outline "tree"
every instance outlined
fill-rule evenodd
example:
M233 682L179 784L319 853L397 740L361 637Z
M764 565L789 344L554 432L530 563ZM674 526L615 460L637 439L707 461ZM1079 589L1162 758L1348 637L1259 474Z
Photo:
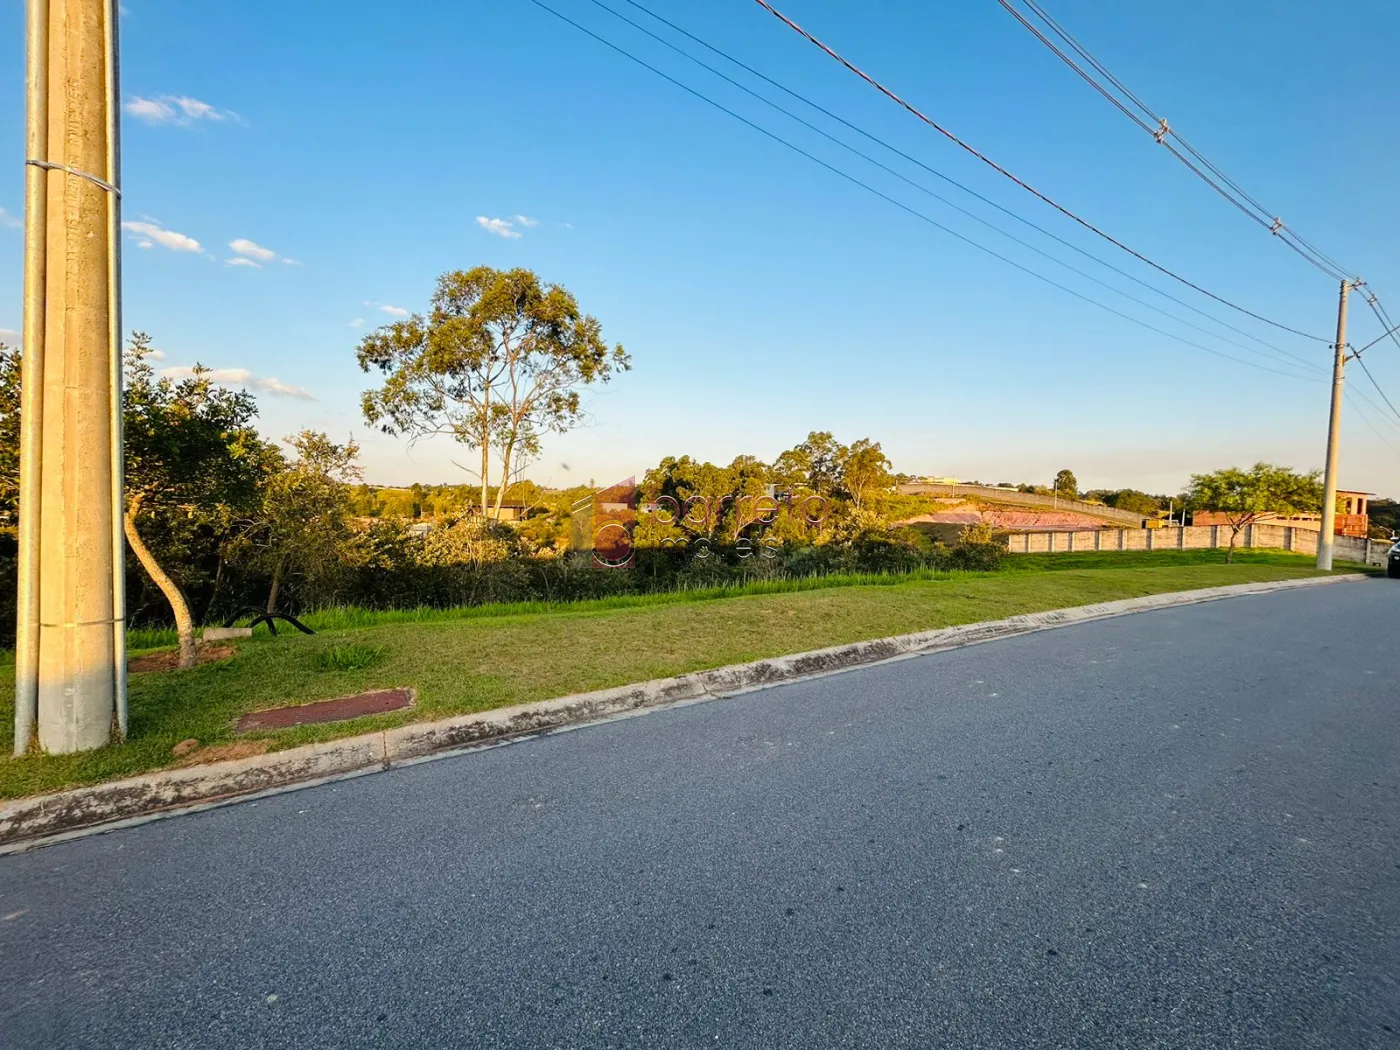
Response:
M1219 512L1225 516L1231 530L1226 562L1231 562L1239 533L1266 516L1317 512L1323 503L1319 471L1302 474L1285 467L1258 462L1248 472L1233 467L1206 474L1193 475L1187 497L1192 508Z
M254 400L247 391L232 391L212 384L207 369L196 366L192 376L177 383L168 378L156 379L148 358L152 352L148 335L134 332L125 356L126 380L122 397L126 471L123 528L135 556L171 606L179 639L179 667L193 667L197 659L193 618L184 592L160 563L137 527L143 515L178 514L188 519L201 519L223 532L254 509L260 484L280 458L276 449L263 443L249 424L257 412Z
M866 439L860 439L847 449L841 464L841 485L849 494L856 509L861 510L867 497L877 492L888 490L893 483L889 461L883 453L880 444Z
M1077 479L1073 472L1068 469L1062 469L1057 473L1054 483L1054 491L1059 497L1074 500L1078 498L1078 492Z
M366 335L356 353L363 372L376 370L384 376L383 386L362 395L364 417L388 434L420 438L443 434L480 453L480 469L464 468L479 478L481 514L493 514L488 496L493 477L498 478L493 515L498 517L506 488L539 453L542 434L575 428L583 417L579 387L609 380L614 372L630 369L630 359L620 345L608 348L596 318L582 314L574 297L559 285L546 285L530 270L498 271L485 266L441 275L427 316L415 315ZM492 469L492 451L498 456L499 469Z
M1383 539L1400 532L1400 503L1390 499L1375 499L1370 502L1368 509L1371 522L1373 528L1378 526L1386 532Z
M791 488L806 487L821 495L830 495L840 486L842 464L850 451L836 441L830 432L810 432L805 441L780 455L773 465L773 474L778 483Z
M17 524L18 512L20 446L20 392L22 359L20 351L0 341L0 525L13 527Z
M266 611L274 613L282 586L290 573L314 574L334 562L349 531L348 519L352 508L350 485L362 477L357 461L359 446L352 441L340 446L323 433L305 429L286 441L296 451L296 458L267 480L262 507L262 555L271 575Z
M1108 506L1146 517L1155 514L1162 509L1161 500L1136 490L1128 489L1123 489L1108 494L1103 497L1103 502Z

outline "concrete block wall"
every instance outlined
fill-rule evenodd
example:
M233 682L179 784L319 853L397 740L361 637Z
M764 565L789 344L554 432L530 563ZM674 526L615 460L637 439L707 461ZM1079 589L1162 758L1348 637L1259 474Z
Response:
M1151 529L1109 529L1086 531L1039 531L1010 533L1006 539L1010 553L1061 553L1070 552L1211 549L1229 547L1230 533L1228 526L1194 526ZM1259 524L1245 527L1237 539L1236 548L1270 548L1312 555L1317 552L1319 531L1292 526ZM1390 542L1338 536L1334 538L1334 555L1337 559L1374 565L1385 565Z

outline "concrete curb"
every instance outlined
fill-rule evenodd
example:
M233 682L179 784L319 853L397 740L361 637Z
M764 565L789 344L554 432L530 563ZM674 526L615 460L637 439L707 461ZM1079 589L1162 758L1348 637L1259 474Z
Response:
M689 701L727 697L767 687L1047 629L1138 612L1246 595L1370 579L1357 574L1174 592L1018 616L850 644L467 715L209 765L162 770L123 780L0 803L0 854L31 848L46 840L123 826L175 812L391 768L395 765L494 744L514 738L595 722Z

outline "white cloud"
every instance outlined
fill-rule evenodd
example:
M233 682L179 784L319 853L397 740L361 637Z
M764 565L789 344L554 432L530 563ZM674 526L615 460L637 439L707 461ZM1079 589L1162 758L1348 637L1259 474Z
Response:
M162 361L166 360L166 356L165 352L158 349L152 349L147 352L147 356L152 360L158 361Z
M207 376L211 381L225 385L257 389L278 396L283 396L306 400L317 400L308 390L287 384L274 377L263 377L254 375L247 369L239 368L208 369ZM161 376L171 378L190 378L194 373L193 367L177 366L161 370Z
M0 228L5 228L18 229L23 227L23 221L19 217L11 215L6 209L0 207Z
M234 257L226 260L226 265L231 266L249 267L257 269L261 268L260 264L248 258L242 257Z
M265 391L280 396L285 396L303 400L317 400L307 389L283 383L275 377L253 377L250 383Z
M123 109L129 114L142 120L152 123L159 123L175 119L176 114L174 107L158 100L144 98L137 96L124 103Z
M154 242L174 251L198 253L203 251L201 244L196 240L181 233L166 229L155 222L138 221L132 222L122 222L122 228L141 237L144 243L140 243L140 247L146 247L149 243Z
M534 228L540 226L540 221L523 215L517 215L513 217L519 224L527 228Z
M365 320L362 318L356 318L347 323L347 327L357 328L361 327L365 324Z
M138 248L145 249L149 249L154 246L152 241L143 239L138 242Z
M362 304L368 307L376 308L380 311L395 317L402 318L410 316L410 312L406 309L390 304L367 300Z
M205 102L188 96L162 95L154 97L133 96L122 106L126 113L147 123L154 124L171 124L179 126L188 126L200 121L211 121L240 120L233 111L221 110Z
M277 253L246 238L239 238L229 242L229 246L234 252L260 262L267 262L278 258Z
M12 346L18 344L20 340L20 332L5 328L0 328L0 341Z
M303 264L299 260L290 258L283 258L279 261L286 265L297 266L302 266Z
M498 218L490 218L483 216L477 216L476 223L489 233L507 239L517 239L521 237L521 233L513 229L514 224L510 221Z

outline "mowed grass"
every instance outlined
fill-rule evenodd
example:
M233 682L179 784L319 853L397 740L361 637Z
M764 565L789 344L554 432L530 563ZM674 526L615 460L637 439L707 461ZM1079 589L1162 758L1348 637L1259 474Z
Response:
M287 630L274 639L264 633L237 645L234 658L187 671L137 674L130 677L130 736L127 742L79 755L0 758L0 797L15 797L130 775L171 764L174 744L192 738L207 746L232 742L234 721L248 711L394 686L413 686L419 697L413 709L346 722L282 730L259 737L272 749L628 683L866 639L1109 600L1228 584L1293 579L1317 575L1308 558L1279 552L1241 552L1230 566L1217 551L1012 556L1000 573L837 578L604 600L565 606L507 606L383 613L337 609L307 618L320 633L311 638ZM0 686L0 755L9 756L13 746L12 663L8 663Z

